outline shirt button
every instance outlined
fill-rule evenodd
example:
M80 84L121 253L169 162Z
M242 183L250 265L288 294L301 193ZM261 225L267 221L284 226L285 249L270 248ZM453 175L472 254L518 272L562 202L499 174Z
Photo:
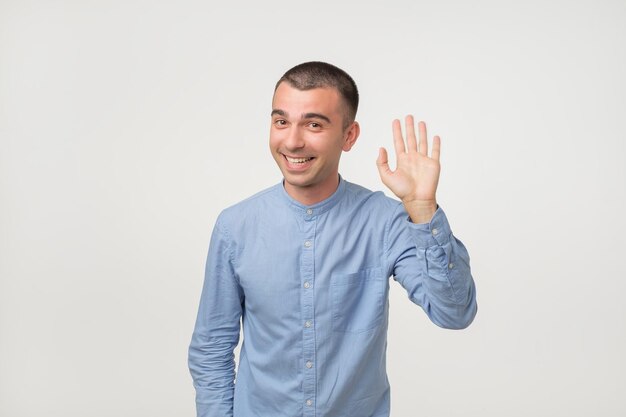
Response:
M308 248L311 247L312 244L311 241L308 240L304 242L304 246Z
M307 320L304 325L306 328L310 328L312 324L310 320Z
M307 289L311 287L311 284L307 281L303 284L304 288L308 288Z
M313 214L313 210L309 208L309 209L306 210L306 214L308 215L312 215Z
M436 228L435 227L432 231L432 232L433 235L437 235L439 232L440 231Z
M307 399L306 401L306 405L308 406L312 406L313 402L311 399Z
M448 268L450 269L454 268L455 265L453 263L449 263Z
M313 367L313 363L311 361L307 361L306 364L305 364L308 369L311 369Z

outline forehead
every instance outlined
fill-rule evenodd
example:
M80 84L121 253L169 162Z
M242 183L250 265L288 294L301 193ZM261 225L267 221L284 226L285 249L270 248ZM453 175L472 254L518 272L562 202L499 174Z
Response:
M272 106L274 110L282 110L289 114L296 115L307 113L319 113L324 114L330 117L335 115L341 117L341 98L338 91L333 88L316 88L308 90L299 90L291 86L287 82L282 82L275 91L272 102Z

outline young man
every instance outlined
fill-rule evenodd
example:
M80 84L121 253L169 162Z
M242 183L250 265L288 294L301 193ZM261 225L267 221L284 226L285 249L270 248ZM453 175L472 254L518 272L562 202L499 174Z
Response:
M355 117L359 100L356 85L347 73L329 64L311 61L290 69L276 84L271 113L270 150L285 180L221 212L212 234L198 316L189 351L189 365L196 390L197 415L203 417L286 417L305 416L328 417L388 417L390 413L389 385L385 369L389 279L392 275L407 291L410 299L424 309L430 320L441 327L459 329L470 325L476 313L475 288L465 247L452 234L445 215L435 200L439 174L440 139L434 136L430 157L425 124L421 121L417 138L412 117L406 117L406 143L398 119L392 123L397 163L395 171L389 169L386 149L380 148L377 164L382 181L402 202L345 181L338 173L340 155L353 147L360 133ZM243 325L243 337L236 383L233 350L239 342L240 320Z

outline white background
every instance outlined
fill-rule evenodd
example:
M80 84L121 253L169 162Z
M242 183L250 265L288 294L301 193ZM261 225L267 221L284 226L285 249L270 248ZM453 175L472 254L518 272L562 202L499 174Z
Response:
M361 136L355 148L342 159L342 176L372 189L382 189L375 166L378 146L391 147L390 121L411 112L442 137L442 175L438 196L455 232L468 247L478 291L479 313L473 325L465 331L445 331L432 324L393 281L388 356L393 416L626 416L626 278L625 255L626 169L626 1L443 1L365 2L53 1L3 0L0 4L0 411L1 417L43 416L194 416L194 394L186 360L202 283L205 256L213 223L221 209L281 180L267 147L271 95L275 81L290 67L306 60L324 60L342 67L354 77L361 91Z

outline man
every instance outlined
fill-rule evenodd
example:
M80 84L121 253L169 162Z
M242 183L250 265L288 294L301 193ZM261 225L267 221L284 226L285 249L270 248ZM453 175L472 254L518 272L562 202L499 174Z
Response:
M464 328L470 324L476 313L475 290L466 249L452 234L445 216L435 199L439 175L440 139L434 137L429 157L425 123L419 122L419 141L415 134L413 117L406 117L406 144L398 119L392 123L397 162L396 170L389 169L386 149L380 148L377 164L382 181L402 202L343 180L338 171L340 156L351 149L359 135L359 125L355 120L358 103L357 86L347 73L329 64L311 61L292 68L278 81L272 102L270 140L270 150L285 180L221 212L212 234L198 316L189 351L189 366L195 385L198 417L284 417L306 416L329 417L388 417L390 412L389 385L385 368L389 279L391 275L406 289L411 300L422 307L434 324L448 328ZM236 383L233 350L239 342L240 320L243 326L243 337Z

